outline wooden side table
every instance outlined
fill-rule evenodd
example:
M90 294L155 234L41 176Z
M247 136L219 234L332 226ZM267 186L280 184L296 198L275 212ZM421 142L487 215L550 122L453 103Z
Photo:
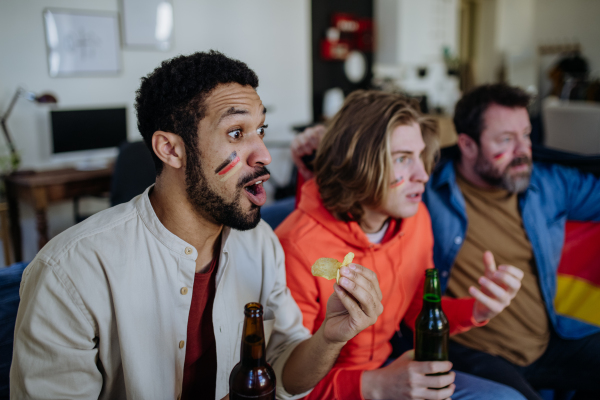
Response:
M5 181L10 223L11 235L15 262L22 261L22 242L19 215L19 199L28 202L34 207L36 217L36 225L38 236L38 250L42 248L48 241L47 208L50 203L63 200L71 200L77 197L88 196L97 196L110 191L110 185L113 169L113 164L108 167L100 170L88 171L82 171L71 168L47 171L25 172L18 172L8 176Z

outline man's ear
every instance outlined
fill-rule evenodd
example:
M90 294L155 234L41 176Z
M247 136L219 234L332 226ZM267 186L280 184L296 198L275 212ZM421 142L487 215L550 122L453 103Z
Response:
M458 137L457 143L462 155L465 159L475 159L478 155L479 151L479 147L475 140L466 134L460 133Z
M184 166L185 154L185 147L182 138L178 135L170 132L156 131L152 137L152 146L155 154L164 164L176 169L182 168Z

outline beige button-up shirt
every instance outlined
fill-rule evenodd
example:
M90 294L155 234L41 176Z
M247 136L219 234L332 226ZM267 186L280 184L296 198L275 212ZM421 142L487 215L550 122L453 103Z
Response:
M10 379L11 399L177 399L181 394L187 339L187 324L191 302L197 254L196 249L166 229L155 214L148 197L150 188L130 202L99 213L54 238L43 248L24 272L20 290L21 300L16 323L13 360ZM216 279L213 320L217 351L216 400L228 394L228 380L230 372L239 359L244 304L259 301L265 309L265 330L268 338L267 359L277 373L277 398L292 399L305 395L291 396L282 388L282 369L295 345L311 336L302 324L302 314L286 288L284 254L276 237L263 220L255 229L243 232L224 228L221 253Z

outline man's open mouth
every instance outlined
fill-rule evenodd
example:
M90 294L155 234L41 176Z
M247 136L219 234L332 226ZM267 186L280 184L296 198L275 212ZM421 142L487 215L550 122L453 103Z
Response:
M262 185L263 180L260 180L249 186L244 187L245 190L251 194L255 196L260 192L265 190L264 189Z
M247 196L252 203L258 206L264 205L266 201L266 192L262 184L269 179L270 175L264 175L259 177L254 180L247 183L243 188Z

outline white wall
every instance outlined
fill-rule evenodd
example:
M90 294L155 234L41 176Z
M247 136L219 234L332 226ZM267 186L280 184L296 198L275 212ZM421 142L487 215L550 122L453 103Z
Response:
M443 58L443 47L449 47L451 54L456 56L458 52L458 42L459 0L374 0L377 35L377 45L375 57L375 62L379 64L425 65L434 62L440 62Z
M141 77L149 73L163 61L176 55L211 49L216 49L245 62L258 74L260 80L259 93L268 110L268 135L266 139L287 140L291 137L291 125L311 121L310 1L302 0L262 0L256 1L234 0L174 0L174 44L168 52L122 49L122 72L116 76L50 78L48 74L42 12L46 7L89 10L118 11L119 0L1 0L0 8L0 111L5 110L16 88L20 85L34 92L50 91L56 94L62 107L73 107L124 104L128 107L128 137L132 140L139 140L133 107L134 96ZM23 100L18 102L8 122L15 144L21 153L23 168L39 167L46 164L49 152L47 110ZM50 233L52 237L73 224L71 204L52 205L49 211ZM24 204L21 208L25 259L31 259L36 252L33 211ZM287 150L274 150L272 176L279 182L286 180L291 169ZM1 138L0 147L5 143Z
M426 95L429 107L433 109L438 107L451 114L459 93L458 80L454 77L448 77L444 57L444 48L448 49L451 57L458 57L458 43L460 7L459 0L374 0L377 43L375 57L374 73L377 78L392 78L402 90L415 95ZM418 69L424 67L427 71L426 76L422 77L417 74Z
M600 1L595 0L479 0L479 25L477 29L477 61L475 67L475 79L477 84L497 81L499 68L504 62L506 69L506 78L509 83L526 88L531 85L540 86L541 61L537 51L540 45L581 43L583 56L587 58L593 75L600 77L600 46L597 41L600 36L600 24L597 19L600 14Z

